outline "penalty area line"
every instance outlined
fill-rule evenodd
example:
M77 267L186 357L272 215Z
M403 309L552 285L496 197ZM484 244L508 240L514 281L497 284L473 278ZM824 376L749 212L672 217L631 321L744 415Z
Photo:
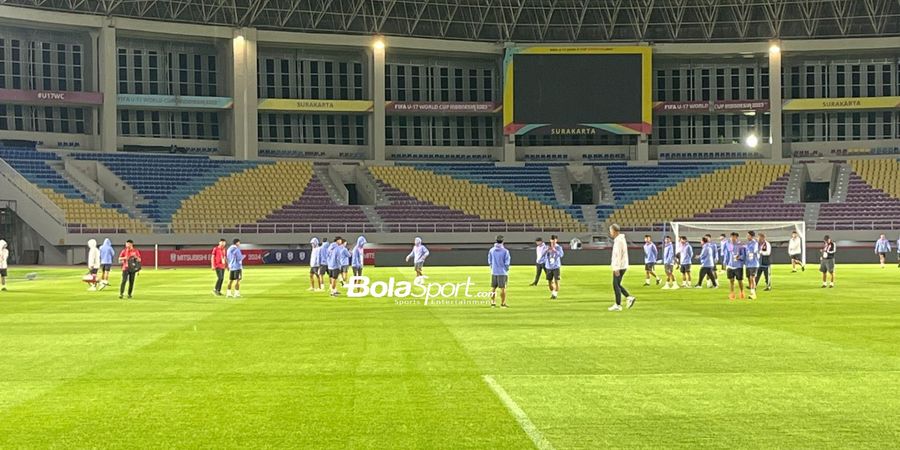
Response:
M489 375L482 375L484 381L514 417L521 428L532 441L536 448L543 450L553 450L553 446L549 441L538 429L525 413L493 376Z

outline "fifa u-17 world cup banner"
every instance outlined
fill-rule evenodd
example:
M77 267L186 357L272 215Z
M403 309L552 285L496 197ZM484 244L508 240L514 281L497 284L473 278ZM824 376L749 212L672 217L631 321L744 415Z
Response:
M163 108L192 109L230 109L233 105L233 99L229 97L191 96L157 95L147 94L117 94L117 106L124 107Z
M497 113L501 111L502 106L494 102L420 102L388 101L385 106L386 112L393 113L411 113L434 114L484 114Z
M32 90L0 89L0 102L46 105L100 105L103 101L103 94L99 92L65 91L51 90Z
M762 112L768 111L770 106L768 100L732 100L710 101L699 100L701 101L654 102L653 108L654 114L705 114L713 112L734 112L736 113L749 111Z
M257 108L261 111L282 111L305 112L348 112L363 113L372 111L374 103L369 100L329 100L307 99L260 99Z
M158 265L163 267L186 266L199 266L210 267L212 254L212 248L208 249L172 250L159 250L158 253L159 258ZM257 265L264 264L264 255L271 250L255 249L241 249L245 257L243 265ZM155 253L153 248L141 248L142 264L145 267L152 267L156 264Z
M900 108L900 96L888 96L884 97L848 98L824 98L802 99L792 99L784 101L783 110L788 111L827 110L855 110L878 109L896 109Z

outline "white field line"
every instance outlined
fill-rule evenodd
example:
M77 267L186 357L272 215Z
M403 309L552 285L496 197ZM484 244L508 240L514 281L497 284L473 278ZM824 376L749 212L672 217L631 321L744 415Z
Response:
M534 424L527 415L509 395L503 387L490 375L484 375L482 378L513 416L516 420L521 428L532 441L536 448L542 450L553 450L553 446Z

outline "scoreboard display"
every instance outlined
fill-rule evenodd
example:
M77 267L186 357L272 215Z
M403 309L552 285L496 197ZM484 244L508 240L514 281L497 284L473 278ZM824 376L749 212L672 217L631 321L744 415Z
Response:
M527 47L508 49L504 62L504 134L591 134L600 130L617 134L649 134L651 127L652 100L651 95L651 50L647 47Z

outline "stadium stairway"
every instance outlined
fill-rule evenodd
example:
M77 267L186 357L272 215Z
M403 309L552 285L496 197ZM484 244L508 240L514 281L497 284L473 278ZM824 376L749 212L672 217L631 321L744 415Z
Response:
M279 161L271 164L263 164L224 176L187 198L181 201L181 206L172 216L173 231L181 233L212 233L241 224L251 224L261 221L274 212L300 198L310 182L313 172L311 163L299 161Z
M784 180L789 169L789 165L765 165L758 162L747 162L724 167L715 165L713 169L696 177L689 178L661 190L643 199L633 201L616 210L610 216L607 222L639 228L652 228L670 220L690 220L699 215L707 214L717 208L723 208L730 203L760 192L767 186L780 179Z
M586 227L567 211L546 203L555 201L546 166L530 172L542 173L543 179L535 180L533 184L528 184L529 171L524 171L520 168L499 168L495 174L491 165L479 164L374 166L370 168L374 176L386 184L402 191L420 201L449 208L485 220L510 224L527 224L539 228L549 228L579 232L585 231ZM528 191L532 196L521 195L505 188L512 187L521 192L526 186L536 188ZM440 173L422 168L439 166ZM469 181L469 177L478 177L482 182ZM502 169L513 169L508 172ZM520 172L524 175L513 175ZM530 196L541 198L536 200Z
M76 187L62 176L50 165L60 161L60 157L52 152L37 151L33 148L20 148L0 147L0 157L27 180L36 186L56 205L63 211L68 233L118 232L139 233L149 233L150 229L146 224L129 216L119 205L102 203L91 201Z

